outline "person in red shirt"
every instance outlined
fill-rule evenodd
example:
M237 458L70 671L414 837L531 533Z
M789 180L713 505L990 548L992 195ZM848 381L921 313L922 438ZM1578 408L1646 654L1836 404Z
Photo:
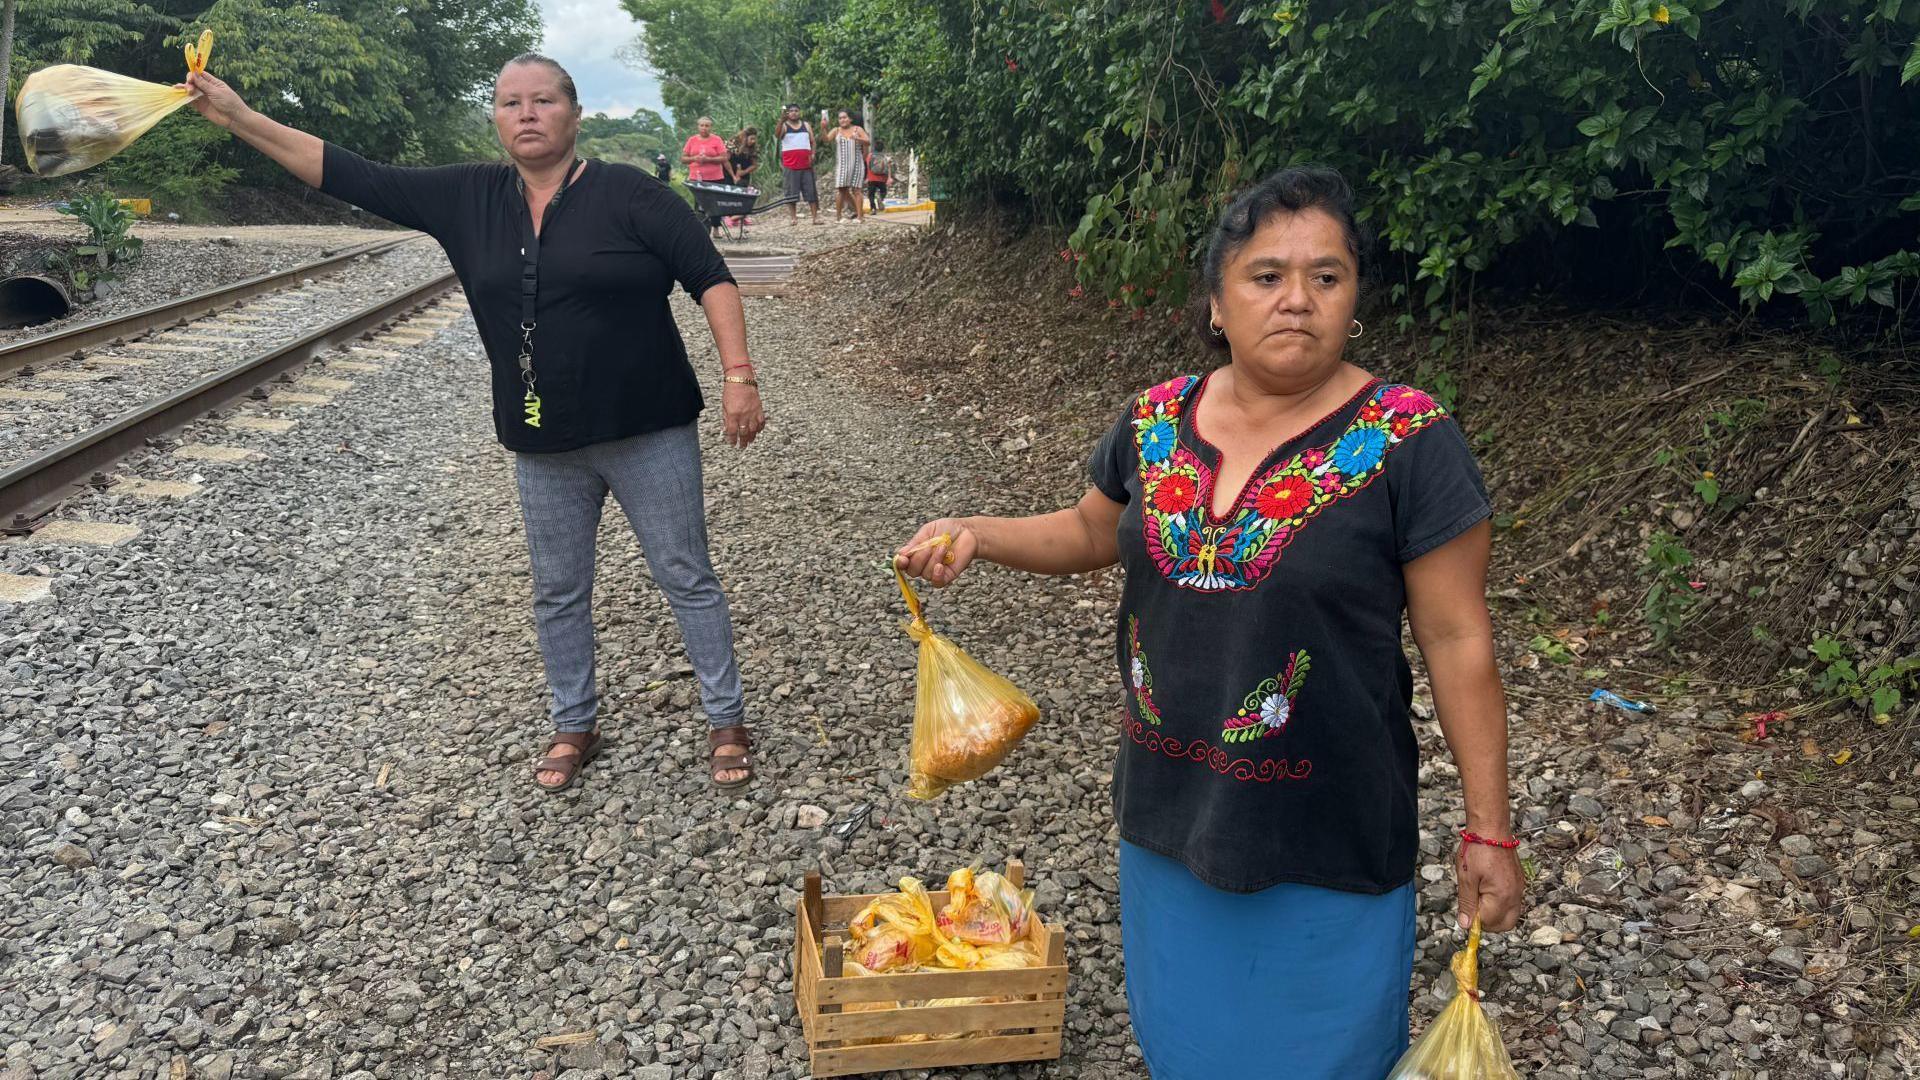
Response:
M698 119L698 133L688 138L683 147L682 162L688 166L688 180L693 181L720 182L725 180L728 151L724 140L713 133L714 120L704 116Z
M797 224L798 205L802 200L810 207L813 225L820 225L816 179L813 170L815 137L813 125L803 118L798 104L789 104L776 127L783 178L783 194L789 201L790 222Z

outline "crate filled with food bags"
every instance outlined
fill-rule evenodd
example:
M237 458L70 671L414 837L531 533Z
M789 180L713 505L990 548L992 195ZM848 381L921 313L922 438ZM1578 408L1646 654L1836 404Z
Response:
M1033 907L1022 863L1013 859L1002 874L972 866L949 875L946 889L928 891L917 878L901 878L899 891L865 895L825 895L818 874L807 874L798 908L793 968L796 1010L803 1024L814 1077L1059 1059L1068 978L1063 931L1047 925Z

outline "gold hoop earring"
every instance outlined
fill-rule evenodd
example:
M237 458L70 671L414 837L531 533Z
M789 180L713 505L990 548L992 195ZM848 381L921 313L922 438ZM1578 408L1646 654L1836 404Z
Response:
M1352 328L1347 336L1351 339L1357 339L1363 336L1365 332L1364 324L1356 318L1352 320Z

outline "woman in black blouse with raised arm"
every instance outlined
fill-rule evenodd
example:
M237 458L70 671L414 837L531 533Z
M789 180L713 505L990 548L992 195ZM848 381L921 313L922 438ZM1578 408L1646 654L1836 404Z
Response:
M708 559L696 418L705 404L667 301L676 280L701 304L723 366L723 431L730 445L746 447L766 423L747 346L740 293L699 219L668 187L636 168L576 157L581 110L573 81L557 63L535 53L510 60L496 79L493 122L511 163L409 168L378 164L254 112L223 81L200 72L189 77L196 109L311 185L397 223L424 231L441 243L462 283L491 364L494 422L499 441L516 454L516 472L532 562L536 623L550 690L554 730L534 768L534 783L547 791L565 790L600 749L591 600L597 525L609 490L626 513L681 627L709 723L710 777L720 787L739 787L751 779L750 747L727 601Z

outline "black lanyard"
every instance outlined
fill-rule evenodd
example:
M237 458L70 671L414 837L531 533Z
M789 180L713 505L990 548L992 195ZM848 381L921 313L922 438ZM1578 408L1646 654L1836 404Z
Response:
M523 264L521 283L521 314L522 346L517 361L525 389L523 421L529 427L539 428L541 423L541 400L536 391L536 376L533 365L533 334L537 326L536 312L540 237L551 224L582 161L576 157L569 165L561 182L543 210L540 230L534 230L530 211L522 212L516 207L520 227ZM524 196L524 179L516 174L517 190Z

